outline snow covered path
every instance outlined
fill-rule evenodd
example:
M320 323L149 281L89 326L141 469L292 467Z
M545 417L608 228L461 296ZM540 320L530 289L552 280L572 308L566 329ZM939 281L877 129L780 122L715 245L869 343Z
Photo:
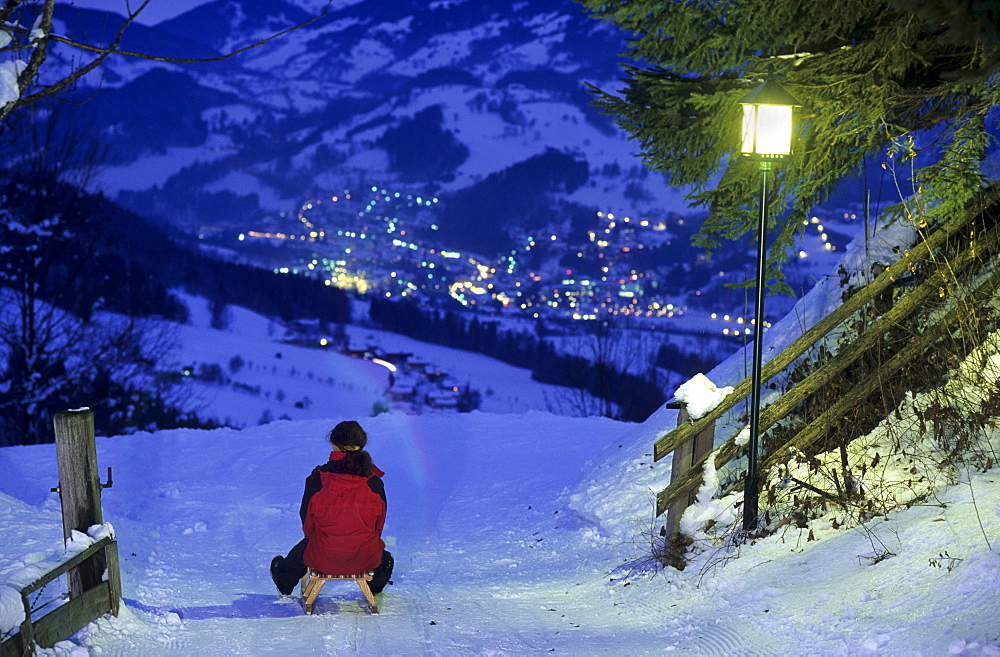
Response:
M568 503L584 472L606 469L635 427L607 420L566 418L543 413L509 415L440 413L411 416L388 414L365 420L374 459L386 472L390 519L385 529L398 563L393 585L384 592L377 617L367 613L353 584L328 584L319 598L316 616L303 616L300 600L278 597L266 573L270 557L284 551L300 537L297 510L304 476L328 453L323 437L337 419L274 423L241 431L169 431L97 440L100 466L113 465L115 486L105 493L105 517L118 531L126 606L120 619L101 619L74 638L93 653L120 655L396 654L658 654L670 650L699 655L854 654L1000 655L1000 474L997 470L945 491L940 500L873 524L872 533L814 528L819 541L806 541L807 531L792 529L744 548L740 559L722 561L708 553L686 571L627 582L608 573L645 549L583 519ZM58 501L49 491L57 469L52 445L0 449L1 575L61 541ZM607 500L632 484L623 466ZM70 654L83 648L66 642L51 654ZM929 563L943 551L958 560ZM872 556L881 548L893 554L876 563ZM986 549L984 534L990 536L995 550ZM605 446L604 456L585 466Z
M603 584L607 557L595 549L592 560L584 560L576 541L582 523L555 498L561 490L575 483L584 464L598 448L622 432L622 425L611 421L575 420L539 413L504 418L480 413L413 416L385 415L364 422L371 436L370 451L384 471L390 506L386 532L397 560L394 583L381 598L381 614L373 617L362 611L360 594L353 585L328 584L317 603L318 616L304 617L299 601L278 598L265 568L274 554L283 553L301 536L297 512L304 478L329 452L323 437L335 421L282 422L243 431L175 431L98 441L100 467L113 466L115 486L104 495L105 518L115 526L119 539L126 602L130 613L158 631L119 634L112 626L130 623L105 621L99 642L107 654L200 654L325 653L340 649L379 654L478 652L486 645L505 652L539 652L553 647L579 645L581 625L594 634L594 648L615 646L619 639L602 622L594 628L591 597L610 598ZM20 474L19 496L44 503L54 540L58 542L58 504L47 492L55 472L53 447L7 449L0 453ZM574 435L575 448L566 450L566 434Z

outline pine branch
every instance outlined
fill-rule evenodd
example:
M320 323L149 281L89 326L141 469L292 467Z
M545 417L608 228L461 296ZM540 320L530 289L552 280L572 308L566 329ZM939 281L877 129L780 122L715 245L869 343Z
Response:
M980 188L982 146L989 133L983 121L974 120L1000 103L1000 80L980 75L996 46L987 39L954 40L937 24L932 24L907 9L908 0L887 4L876 0L831 3L820 0L748 0L743 3L664 3L653 0L580 0L596 16L635 33L627 53L636 63L624 67L624 89L616 94L595 91L595 104L638 142L644 162L673 185L690 187L692 205L708 208L709 214L693 242L709 252L725 240L741 238L754 226L752 205L757 185L754 168L742 165L735 153L738 143L739 99L758 79L777 78L805 105L800 112L795 152L778 167L773 203L788 212L778 212L768 268L776 289L783 285L781 270L811 208L824 200L847 178L855 176L865 160L884 159L900 140L913 139L910 156L921 155L926 164L911 183L944 202L929 205L932 222ZM955 71L975 71L979 77L956 77Z

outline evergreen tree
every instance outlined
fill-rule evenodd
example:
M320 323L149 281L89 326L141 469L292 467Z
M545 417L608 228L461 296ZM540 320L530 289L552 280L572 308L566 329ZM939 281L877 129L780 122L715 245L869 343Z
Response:
M896 167L904 194L919 192L923 207L906 204L903 216L932 222L964 209L986 182L981 167L995 123L998 83L997 0L978 3L860 0L833 2L818 0L748 0L739 3L644 0L578 0L597 18L616 24L634 36L626 53L638 63L625 66L624 88L613 93L594 89L598 107L638 140L647 166L665 174L670 184L690 187L692 202L711 211L694 242L710 251L726 239L736 239L756 228L757 165L739 159L740 99L766 78L777 80L805 106L798 113L796 151L778 167L774 202L789 212L770 212L775 245L770 252L773 267L785 261L810 208L825 199L844 178L854 174L867 156L885 157L888 167Z

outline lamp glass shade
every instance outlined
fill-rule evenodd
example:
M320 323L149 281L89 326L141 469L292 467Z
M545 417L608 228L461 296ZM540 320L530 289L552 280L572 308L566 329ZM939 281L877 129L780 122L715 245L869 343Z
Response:
M747 155L769 158L780 158L789 154L791 150L792 124L793 107L787 105L743 104L744 113L742 127L742 152Z

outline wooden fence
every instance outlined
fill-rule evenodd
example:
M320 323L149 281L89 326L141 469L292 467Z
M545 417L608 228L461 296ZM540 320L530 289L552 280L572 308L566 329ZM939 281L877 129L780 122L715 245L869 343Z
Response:
M17 657L34 654L36 645L45 648L50 648L94 620L108 613L117 616L121 598L121 588L118 564L117 542L110 537L104 537L20 590L25 616L19 632L5 640L0 646L0 657ZM101 581L66 603L56 607L37 619L32 619L31 596L53 581L75 569L91 567L98 560L107 564L108 580Z
M955 281L971 278L977 264L1000 251L1000 228L995 221L1000 190L995 186L986 191L978 205L962 216L953 218L928 234L921 234L919 242L865 286L762 366L761 379L762 384L786 369L816 343L864 310L875 317L849 343L840 346L836 354L760 411L760 432L772 427L879 344L889 330L906 325L927 310L930 301L950 296L954 302L952 310L930 321L872 375L857 381L852 390L833 401L821 414L767 454L760 464L761 480L768 469L787 460L793 448L801 450L815 443L853 406L879 388L880 382L923 354L935 342L956 329L963 318L958 308L981 308L1000 288L1000 272L983 273L972 288L959 291ZM701 482L705 462L714 455L716 469L745 454L744 448L737 445L735 434L722 442L714 451L704 453L686 468L673 470L670 485L656 495L656 516L671 510L665 530L667 537L667 564L683 567L673 556L672 546L683 546L686 539L678 531L679 515ZM654 462L687 446L712 429L716 421L746 398L751 392L752 378L747 376L715 409L694 421L680 419L678 426L654 443ZM892 297L897 284L919 270L928 272L925 278L904 294ZM729 490L742 489L741 480Z
M104 537L19 590L26 616L18 632L0 643L0 657L17 657L34 654L36 646L48 648L65 639L87 624L108 613L117 616L122 598L117 543L112 537ZM89 528L103 523L100 498L102 488L110 487L111 472L109 467L109 482L103 486L98 477L93 415L88 409L58 413L54 421L59 479L59 486L52 490L60 492L64 538L69 538L74 530L86 533ZM66 575L70 599L34 620L31 598L62 575ZM46 607L51 601L40 606Z

